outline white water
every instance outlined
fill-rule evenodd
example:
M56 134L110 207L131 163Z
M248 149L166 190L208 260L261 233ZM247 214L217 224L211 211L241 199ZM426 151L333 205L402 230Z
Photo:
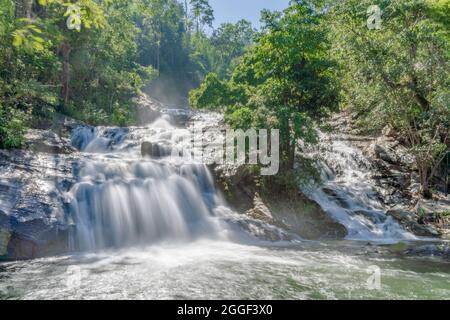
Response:
M317 202L328 213L347 228L348 232L347 239L358 240L365 240L389 242L395 242L401 240L414 240L418 238L406 231L391 217L385 215L385 209L379 199L372 176L373 172L367 159L360 150L350 145L349 141L343 141L336 136L321 134L319 146L308 152L310 156L319 159L319 169L321 173L321 184L304 188L305 193L313 200Z
M89 251L113 247L128 247L134 245L145 245L165 242L173 244L191 242L198 239L250 241L255 237L267 237L279 239L294 238L277 228L235 213L228 209L214 185L213 177L206 165L197 163L183 163L180 159L174 160L170 156L155 159L141 157L141 142L146 141L157 143L168 150L180 143L187 143L180 138L189 133L188 129L177 128L169 123L170 119L166 116L145 127L117 128L97 128L81 127L75 130L72 136L72 143L86 154L77 174L77 182L70 191L71 211L75 232L72 239L72 249L78 251ZM197 118L197 124L209 125L220 118L214 115L204 114Z
M30 261L0 264L0 299L234 299L448 299L450 295L450 265L430 260L404 259L394 255L374 253L378 248L349 243L325 244L303 243L299 245L259 246L243 245L230 242L204 240L185 244L151 246L68 256L52 257ZM370 274L369 266L379 266L381 270L381 289L372 291L367 284Z
M145 245L163 242L183 243L205 238L220 240L242 240L242 232L265 239L291 240L295 238L274 227L234 213L228 208L215 188L213 179L208 168L203 164L174 161L170 156L156 159L142 158L140 148L143 141L156 143L170 154L171 149L187 141L180 139L189 133L189 128L177 128L170 123L170 117L166 115L145 127L115 128L95 128L81 127L75 130L72 136L72 144L83 151L86 156L77 175L79 181L71 190L72 215L76 231L73 240L73 249L84 251L113 247L125 247L137 244ZM367 160L362 153L347 142L322 134L319 147L309 152L311 157L319 156L322 184L305 188L305 193L348 230L347 239L356 240L390 242L418 239L385 214L385 210L378 198L371 176L372 172ZM196 126L217 126L221 116L211 114L199 114L196 119Z

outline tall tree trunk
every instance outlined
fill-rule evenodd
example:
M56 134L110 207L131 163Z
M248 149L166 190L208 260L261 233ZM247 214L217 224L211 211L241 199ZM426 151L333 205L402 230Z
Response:
M190 47L191 37L191 29L189 25L189 11L188 4L187 0L185 0L185 18L186 36L186 41L187 49L191 48Z
M70 93L70 54L72 49L69 43L68 42L64 42L61 49L63 61L62 80L62 92L63 104L64 110L67 106L69 101Z
M289 148L288 168L290 170L294 169L295 161L296 144L295 141L291 141Z
M161 50L162 32L161 23L159 23L158 28L158 40L157 57L157 66L158 76L160 76L160 72L161 58Z
M15 0L15 16L17 19L24 18L28 18L30 19L32 15L32 12L33 0Z

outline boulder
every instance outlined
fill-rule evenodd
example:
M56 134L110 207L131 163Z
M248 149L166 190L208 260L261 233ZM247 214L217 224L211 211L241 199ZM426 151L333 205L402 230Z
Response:
M377 158L382 160L390 164L395 164L398 162L396 158L396 155L388 149L376 143L371 146L373 153L376 157Z
M335 190L328 188L325 187L321 190L325 193L330 197L334 199L340 206L344 208L349 209L349 204L343 195L342 195L338 193Z
M218 185L222 187L225 196L227 201L236 212L240 213L262 222L279 227L304 239L316 240L321 239L344 239L347 235L347 231L345 227L336 221L315 202L308 198L300 192L296 192L286 193L276 189L273 185L269 184L263 187L257 186L255 182L256 178L254 172L246 166L240 166L232 170L219 171L224 168L216 169L215 174Z
M414 213L406 211L399 209L394 209L386 212L386 215L393 217L396 220L402 225L409 231L414 234L418 236L427 237L439 237L440 233L431 226L422 224L419 223L417 217Z
M70 227L67 193L74 181L73 175L75 159L68 155L60 154L38 153L20 150L6 151L0 149L0 257L4 260L29 259L51 254L66 252L68 245L68 231Z
M148 142L143 142L141 146L141 153L143 157L160 158L165 157L171 155L171 151L172 152L170 147L162 146L161 144Z
M415 210L416 214L424 218L425 220L430 219L432 223L439 215L444 214L450 213L450 201L440 200L433 200L421 199L416 203Z
M25 136L25 149L32 151L53 154L69 154L77 151L72 147L69 140L61 137L52 131L48 130L29 129Z
M11 232L8 230L0 227L0 257L2 256L6 256L8 253L8 246L11 236Z
M175 125L185 125L191 118L193 114L192 109L177 106L169 107L163 103L152 97L142 94L136 101L136 106L134 111L136 115L137 123L139 125L145 125L150 123L156 120L162 116L168 116L169 122Z
M388 126L385 126L382 131L382 134L387 137L392 138L396 138L396 136L397 136L395 131L392 127Z
M450 260L450 246L447 244L430 244L428 245L423 245L415 247L408 248L405 252L406 255L417 256L425 256L440 257L446 260Z
M247 215L251 217L252 218L263 221L267 223L273 224L274 223L274 219L268 207L266 206L258 193L255 193L254 202L254 207L248 211L247 210Z

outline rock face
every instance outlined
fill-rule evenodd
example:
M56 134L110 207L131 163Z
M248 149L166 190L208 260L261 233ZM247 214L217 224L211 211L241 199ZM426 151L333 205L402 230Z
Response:
M235 170L226 172L218 170L214 171L220 187L221 186L227 201L237 213L244 213L252 218L277 226L299 236L304 239L314 240L325 239L343 239L347 234L346 228L332 219L327 213L322 210L318 204L308 199L300 192L291 195L283 194L267 188L262 189L256 186L255 181L255 177L244 165Z
M422 199L418 201L415 207L415 213L421 223L431 225L440 233L442 237L446 239L450 239L450 201L444 200L428 200Z
M432 227L419 223L415 214L414 213L400 210L390 210L385 213L389 216L391 216L399 222L409 231L414 234L418 236L427 237L439 237L440 233Z
M265 204L258 193L255 193L255 195L253 203L253 208L252 208L245 213L252 218L268 223L273 224L275 223L275 219L274 219L270 210Z
M186 124L191 118L193 114L191 110L187 108L174 107L170 108L165 105L157 100L146 95L141 95L137 100L137 106L135 112L137 116L136 117L138 120L138 125L143 125L151 123L159 117L165 115L169 116L170 120L173 124L182 126Z
M438 257L450 261L450 246L447 244L428 244L430 245L425 245L421 246L408 248L405 252L406 255L417 256L423 256L430 257L428 256Z
M11 234L9 230L7 229L0 229L0 256L6 256L8 253L8 246L11 236Z
M28 259L43 256L48 254L68 251L68 234L70 230L70 220L66 214L68 200L65 194L73 183L73 173L76 160L74 156L65 154L52 154L44 152L37 152L26 150L16 150L10 151L0 150L0 259ZM64 150L63 147L55 150Z
M367 157L369 163L365 164L372 172L372 179L376 186L378 198L385 207L388 215L392 216L411 232L419 236L450 238L450 218L446 218L445 212L450 212L450 195L446 195L441 192L437 192L433 200L421 200L419 178L413 157L401 142L401 138L396 135L395 131L388 127L384 128L381 133L369 134L363 133L353 125L354 115L347 112L342 112L331 119L330 124L336 134L333 138L345 141L357 148Z
M171 155L171 149L166 146L163 146L157 143L145 142L143 142L141 146L141 153L143 157L149 157L157 159Z
M47 130L30 129L25 136L25 149L36 152L46 153L53 154L70 154L77 151L71 146L69 139L64 138L59 136L55 133L53 131Z

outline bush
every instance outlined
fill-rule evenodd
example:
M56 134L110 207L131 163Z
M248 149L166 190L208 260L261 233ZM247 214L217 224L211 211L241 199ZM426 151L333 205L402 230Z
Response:
M111 122L115 125L122 127L124 127L130 125L133 119L132 115L127 107L120 107L116 105L113 110L111 118Z
M27 129L26 126L26 115L23 111L15 109L6 109L0 105L0 148L19 148L22 146L25 134Z

